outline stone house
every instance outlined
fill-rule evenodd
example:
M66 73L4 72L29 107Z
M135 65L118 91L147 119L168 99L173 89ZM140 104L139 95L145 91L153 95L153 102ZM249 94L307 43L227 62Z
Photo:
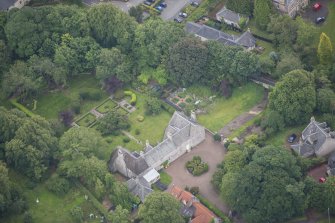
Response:
M239 28L241 28L240 25L241 21L244 19L245 19L247 23L248 19L248 18L240 14L230 10L224 7L216 14L216 20L220 21L232 26Z
M128 185L128 189L136 195L143 201L145 197L151 192L151 185L159 179L159 174L157 171L163 167L163 163L171 163L185 153L189 151L205 139L205 131L204 127L196 123L195 120L188 118L179 112L175 112L172 117L165 131L163 141L154 147L150 145L148 141L143 151L139 153L135 152L131 152L124 148L118 147L112 154L109 163L108 163L110 171L114 172L118 172L129 179L127 183Z
M291 147L295 152L304 157L308 157L314 155L320 157L324 157L328 156L335 151L335 132L331 131L325 122L321 123L317 122L314 117L312 117L308 126L303 130L302 135L298 144L292 145Z
M300 10L304 8L309 4L309 0L273 0L273 3L276 8L280 11L287 14L291 17L295 17Z
M228 34L214 28L205 25L192 22L187 22L185 28L187 33L193 34L197 37L199 37L202 41L215 40L220 42L223 44L233 46L241 46L249 50L254 49L256 46L256 40L253 36L249 29L241 35L240 36L236 36Z

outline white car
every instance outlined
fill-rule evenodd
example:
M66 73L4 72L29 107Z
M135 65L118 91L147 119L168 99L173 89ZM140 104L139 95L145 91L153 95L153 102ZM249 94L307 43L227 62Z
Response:
M181 12L180 11L179 16L183 18L187 18L188 14L187 16L187 13L183 12Z

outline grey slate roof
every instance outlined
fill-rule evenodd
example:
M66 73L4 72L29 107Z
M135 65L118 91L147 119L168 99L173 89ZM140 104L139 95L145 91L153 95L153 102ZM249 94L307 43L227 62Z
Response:
M193 34L199 36L208 40L215 40L220 42L226 45L232 45L230 46L239 45L247 48L251 47L254 47L256 43L256 39L253 36L249 30L245 32L240 36L235 36L225 33L221 31L205 25L201 25L193 22L187 22L186 25L185 29L187 33Z
M329 154L333 151L335 151L335 140L333 134L327 126L326 122L321 123L316 121L313 116L308 126L303 130L301 138L298 144L290 146L292 149L299 154L306 157L316 154L318 156L325 156Z
M335 169L335 152L333 152L329 158L328 161L328 165L330 168Z
M141 177L137 178L132 178L127 181L127 185L130 192L139 197L142 202L143 202L146 196L150 194L150 193L154 191L152 190L150 184L149 186L143 178L144 177Z
M217 16L222 17L227 20L231 21L237 24L239 23L241 18L240 14L230 10L226 8L224 8L216 14Z

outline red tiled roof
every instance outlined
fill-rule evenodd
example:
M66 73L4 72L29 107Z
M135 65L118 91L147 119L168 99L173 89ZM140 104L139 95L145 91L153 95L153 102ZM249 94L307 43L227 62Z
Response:
M209 209L199 202L195 201L193 201L192 204L195 208L196 209L195 212L194 217L191 221L191 223L210 223L213 218L215 218L215 216ZM186 201L184 202L188 203L190 201L192 201L194 196L189 192L185 191L180 188L176 186L173 186L170 191L170 195L171 194L177 199L182 202Z

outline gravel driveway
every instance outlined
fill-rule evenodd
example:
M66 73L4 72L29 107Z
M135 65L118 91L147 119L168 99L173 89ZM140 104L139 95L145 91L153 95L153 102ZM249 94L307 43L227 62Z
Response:
M210 133L206 132L206 139L200 144L191 150L191 152L187 153L180 157L175 161L165 170L173 179L172 183L170 185L170 189L174 185L178 186L182 188L195 186L199 187L201 195L213 203L214 205L228 215L229 209L223 202L219 195L214 188L210 182L213 174L217 168L217 164L221 163L223 159L225 154L225 150L223 146L219 143L214 141L213 137ZM194 156L200 156L202 160L208 163L209 167L209 171L203 175L195 177L188 172L185 167L186 162L192 159Z
M303 14L303 18L304 18L312 22L313 23L315 23L316 19L316 18L321 17L327 17L328 13L328 0L318 0L320 1L316 1L311 4L306 8L304 13ZM317 2L320 3L322 5L320 9L318 11L314 11L312 8L313 4ZM320 25L322 25L321 23Z

